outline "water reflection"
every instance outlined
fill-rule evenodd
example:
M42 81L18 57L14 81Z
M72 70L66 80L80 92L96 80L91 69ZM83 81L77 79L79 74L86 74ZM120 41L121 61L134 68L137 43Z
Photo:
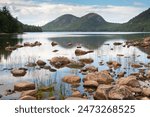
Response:
M111 60L115 60L122 64L120 68L116 70L116 74L123 71L127 72L126 76L134 72L138 72L138 69L131 68L131 63L141 63L141 62L148 65L149 61L146 57L148 52L139 48L133 47L128 48L121 45L117 46L112 45L115 42L119 42L124 43L124 41L132 39L138 39L143 38L150 35L147 33L137 34L84 34L80 33L80 34L54 33L28 33L21 35L0 35L0 55L1 59L0 64L0 84L5 84L0 87L0 94L4 93L5 89L13 88L14 83L22 81L31 81L35 83L38 87L45 86L49 86L53 85L55 89L54 95L60 100L61 95L70 96L74 87L70 87L72 86L61 81L64 76L72 74L76 75L82 78L86 77L80 73L79 74L79 69L74 69L66 68L59 69L55 72L51 72L48 70L43 69L37 66L35 67L30 67L24 66L29 62L35 62L40 59L45 61L49 65L52 67L47 59L57 56L64 56L70 59L77 60L81 58L91 58L95 61L89 65L93 65L99 69L99 71L109 69L106 63ZM26 47L20 48L12 52L5 51L5 47L9 45L14 45L18 43L30 42L34 42L39 40L42 44L41 46L31 47ZM15 77L11 75L10 70L17 67L24 67L28 69L27 74L23 77ZM87 50L94 50L94 52L83 56L77 57L74 52L79 44L82 48L80 49ZM79 87L77 88L81 93L85 92L81 82ZM50 46L52 41L58 42L58 45L54 47ZM3 99L19 99L15 95L14 98L7 96L6 98L4 95ZM118 54L123 54L123 57L115 56ZM105 65L98 65L102 61ZM72 45L68 47L68 43L72 43ZM57 49L59 52L52 52ZM115 74L114 78L117 78Z
M21 43L22 41L22 39L16 37L18 36L13 34L7 34L9 35L3 34L5 35L0 35L0 62L3 57L5 58L3 59L6 59L10 56L11 52L5 50L5 46L6 47L10 45L11 46L12 45L13 46L17 44L17 43Z
M63 47L64 48L72 48L78 46L76 45L81 45L86 48L88 49L92 49L94 50L102 46L106 41L110 40L114 41L112 40L116 41L114 40L118 41L116 40L127 40L140 39L146 37L150 35L149 33L143 33L141 34L116 34L118 35L114 34L100 34L102 35L96 34L97 35L91 34L86 34L85 36L85 34L80 37L68 36L70 37L52 37L48 39L51 41L55 41L59 43L59 45ZM74 45L72 46L67 46L67 43L71 43Z

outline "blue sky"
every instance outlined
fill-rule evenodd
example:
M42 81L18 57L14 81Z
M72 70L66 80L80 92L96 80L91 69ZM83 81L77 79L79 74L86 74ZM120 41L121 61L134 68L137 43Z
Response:
M112 5L127 6L135 6L137 5L150 6L150 0L33 0L33 1L41 3L41 2L45 2L58 3L56 4L60 3L65 4L69 4L84 5Z
M5 6L7 6L13 15L15 17L16 17L22 22L26 24L37 25L43 25L53 20L62 15L66 14L70 14L74 15L78 17L81 17L89 13L96 13L102 16L106 21L110 22L119 23L123 23L128 21L132 18L144 11L148 9L150 6L150 0L0 0L0 7Z

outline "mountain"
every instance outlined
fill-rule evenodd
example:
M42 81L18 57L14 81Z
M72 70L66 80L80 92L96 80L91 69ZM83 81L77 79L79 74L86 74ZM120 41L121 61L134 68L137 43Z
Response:
M127 22L122 24L114 23L107 22L103 17L95 13L90 13L80 18L69 14L61 16L51 22L48 23L43 26L42 25L42 30L45 31L150 31L150 7L149 9L143 12L137 16Z
M48 23L43 26L42 25L42 30L45 31L93 31L104 30L104 31L108 29L104 28L109 26L107 25L113 25L112 23L108 23L108 22L104 20L104 18L99 15L95 13L90 13L82 17L79 17L81 18L68 14L64 15L59 17L53 21Z
M49 23L48 23L41 28L45 31L53 30L54 31L59 31L66 30L71 27L69 26L73 23L78 21L80 19L77 17L69 14L65 14L67 15L64 15L60 17L59 17L55 20Z
M127 29L127 31L139 31L143 32L146 31L144 32L148 31L146 32L150 31L150 7L149 9L143 12L132 19L127 22L128 23L123 24L123 27Z

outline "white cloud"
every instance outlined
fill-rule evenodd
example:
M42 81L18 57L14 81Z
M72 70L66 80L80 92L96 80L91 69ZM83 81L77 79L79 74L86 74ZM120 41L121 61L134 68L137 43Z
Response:
M80 17L90 12L98 13L100 15L105 19L110 22L114 22L121 23L126 22L133 17L137 15L141 12L145 10L146 8L131 6L115 6L109 5L105 6L95 5L88 5L90 6L84 5L74 5L58 4L44 3L38 4L31 1L19 0L15 0L15 2L12 1L14 0L0 0L0 6L2 6L7 5L13 15L13 16L18 17L18 19L24 23L28 24L39 25L43 25L48 22L53 20L58 17L64 14L72 14L77 16Z

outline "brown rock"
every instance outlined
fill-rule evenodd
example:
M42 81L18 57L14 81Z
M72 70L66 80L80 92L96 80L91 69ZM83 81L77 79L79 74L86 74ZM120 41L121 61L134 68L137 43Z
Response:
M55 96L51 96L50 98L49 96L49 100L56 100L56 97Z
M49 66L44 66L43 68L47 70L50 70L52 68Z
M20 44L16 44L15 47L18 48L20 48L24 46Z
M82 95L79 91L75 91L73 92L71 97L81 97Z
M146 97L142 97L141 100L150 100L150 98Z
M86 100L88 99L77 97L68 97L64 100Z
M147 55L147 58L150 59L150 55Z
M46 61L45 63L43 60L39 60L35 63L37 63L37 65L42 66L46 65Z
M118 45L122 45L122 43L118 42L114 42L113 45L117 46Z
M141 68L143 66L139 64L132 64L131 67L136 68Z
M117 84L121 85L125 85L133 87L140 87L140 85L138 81L135 76L129 76L125 78L122 78L118 79Z
M61 80L64 82L72 84L75 83L79 83L81 79L80 78L79 76L71 75L67 76L66 76Z
M88 75L84 78L85 82L87 80L92 80L96 81L100 84L109 84L114 81L112 77L109 75L108 71L105 71L104 69L104 71L92 73L86 74Z
M17 77L24 76L26 74L26 70L21 68L16 68L12 70L11 69L11 74L12 72L13 76Z
M24 46L30 46L32 45L28 42L26 42L25 41Z
M37 92L36 90L27 90L29 91L24 91L21 93L21 97L27 96L27 95L35 97Z
M144 39L144 43L150 43L150 37L147 37Z
M114 87L111 85L106 85L102 84L100 85L99 85L94 95L94 99L99 100L107 100L108 98L108 93L110 90L111 89Z
M85 64L89 64L93 63L94 60L91 58L81 58L83 59L79 59L79 61Z
M50 60L50 64L54 66L54 67L59 69L60 68L64 67L71 62L70 61L67 57L54 57Z
M106 63L109 65L107 66L115 68L116 69L122 66L121 65L121 64L115 61L110 61Z
M35 84L30 82L18 82L20 83L16 83L14 86L14 90L16 91L20 91L33 90L35 89Z
M52 42L51 45L54 46L59 45L55 42Z
M137 72L138 73L132 73L130 74L137 77L141 74Z
M139 87L138 89L138 87L134 87L128 86L127 88L132 92L137 93L141 93L142 91L143 90Z
M72 68L79 69L85 66L85 64L80 62L72 61L70 61L70 63L66 65L67 67Z
M117 56L125 56L122 54L117 54Z
M126 72L121 72L117 75L119 78L124 77L125 73Z
M118 100L129 99L133 98L132 92L127 88L126 87L122 85L120 87L119 85L114 87L109 91L108 95L109 99Z
M149 97L150 95L150 88L143 88L143 92L142 92L144 95Z
M33 43L37 46L39 46L43 44L41 43L37 41Z
M90 73L95 72L99 71L97 70L99 69L94 66L86 66L85 68L81 69L81 72L89 72Z
M89 81L85 81L83 85L85 87L96 87L94 88L98 87L98 82L93 80L87 80Z
M58 52L60 50L54 50L51 52Z
M75 55L78 56L84 55L90 53L94 52L92 51L86 51L78 49L75 50Z
M36 100L36 98L32 96L27 95L22 97L21 96L20 100Z

